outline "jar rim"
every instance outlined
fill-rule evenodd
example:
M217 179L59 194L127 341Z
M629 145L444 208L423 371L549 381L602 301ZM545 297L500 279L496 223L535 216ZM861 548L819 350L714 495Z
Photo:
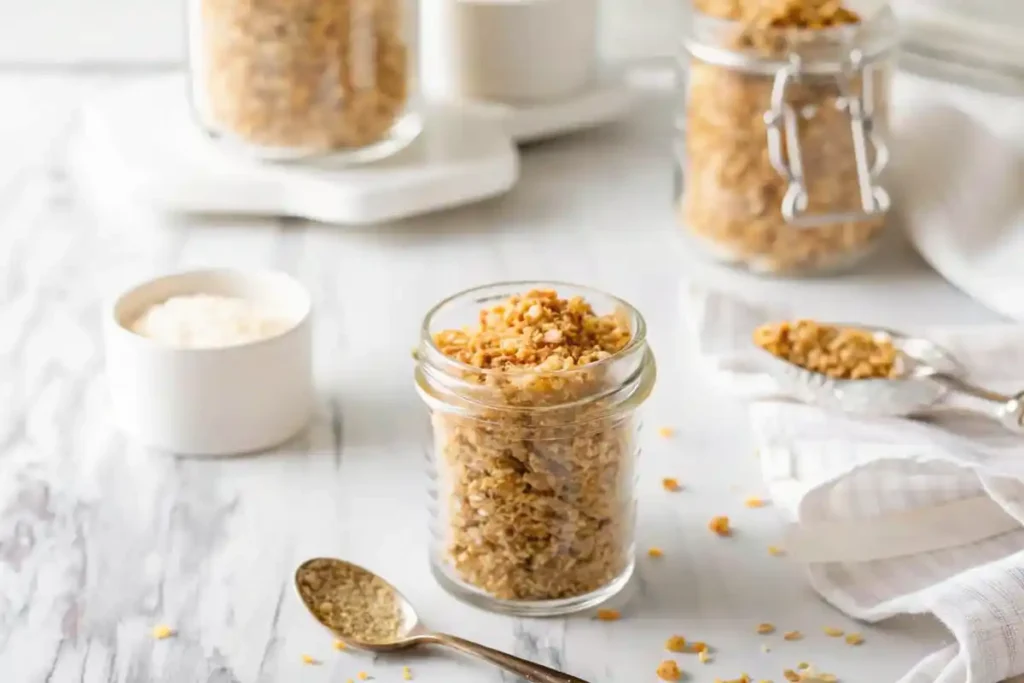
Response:
M606 358L566 370L555 370L545 371L528 368L522 370L543 378L567 377L584 370L590 371L610 365L634 353L646 345L647 327L644 317L636 307L623 299L596 288L564 281L548 280L509 280L475 286L455 293L443 299L428 310L424 317L420 332L420 344L428 351L435 366L444 365L456 371L469 372L484 376L495 376L508 375L510 371L497 368L481 368L455 359L443 353L435 343L430 328L431 322L439 312L456 301L492 290L499 290L504 292L501 298L506 298L520 291L525 292L537 289L550 289L569 288L602 297L621 307L630 317L635 325L628 343L621 349ZM420 362L426 361L421 357Z
M848 51L856 49L862 53L862 63L868 64L885 57L898 47L899 39L898 21L890 3L886 3L878 11L864 21L820 28L788 27L766 27L758 29L762 35L795 40L793 45L799 45L801 41L819 41L814 47ZM703 61L720 66L771 73L789 63L788 58L763 55L744 49L724 47L709 37L723 35L726 31L743 30L749 26L740 21L713 16L692 8L691 21L683 41L686 51ZM804 68L808 72L833 73L843 71L843 66L835 55L827 54L807 61Z

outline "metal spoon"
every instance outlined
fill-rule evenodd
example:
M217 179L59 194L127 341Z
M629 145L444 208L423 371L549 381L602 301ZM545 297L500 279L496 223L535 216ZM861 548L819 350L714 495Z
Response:
M898 376L891 379L836 379L815 371L808 370L757 347L763 354L766 369L775 379L784 393L799 401L852 414L867 416L905 416L918 415L942 402L993 419L1011 431L1024 433L1024 392L1009 396L974 385L963 379L964 369L949 352L927 339L912 337L884 328L873 328L855 324L828 323L836 327L861 329L871 333L877 341L890 343L898 350L897 366Z
M309 603L300 588L300 575L312 562L333 563L355 573L364 575L367 579L375 577L383 581L373 573L359 566L334 558L312 558L298 567L295 574L295 586L300 599L314 618L347 646L370 652L392 652L424 645L441 646L488 662L531 683L589 683L582 679L518 657L451 635L429 631L421 624L413 607L390 583L383 582L392 590L400 608L402 619L401 631L392 641L380 643L362 642L350 634L341 632L326 623Z

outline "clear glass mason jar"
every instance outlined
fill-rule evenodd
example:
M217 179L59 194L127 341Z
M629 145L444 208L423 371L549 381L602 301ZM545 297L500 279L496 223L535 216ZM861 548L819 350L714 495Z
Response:
M889 90L898 35L895 17L887 4L864 21L833 3L816 3L842 13L837 25L826 18L813 29L797 10L801 0L791 0L788 15L771 21L735 21L736 3L717 0L697 0L690 24L686 44L683 109L677 119L677 216L687 241L714 258L761 273L796 275L845 269L868 255L884 232L890 200L880 178L887 161Z
M415 17L408 0L187 0L191 104L198 123L210 136L259 158L283 160L329 155L342 161L363 162L385 157L410 143L421 131L421 121L413 101Z
M430 410L431 421L431 569L439 584L455 597L492 611L527 616L561 615L591 608L618 593L628 583L635 566L634 539L639 420L637 410L653 389L657 370L641 314L623 300L594 290L558 283L505 283L481 287L458 294L436 305L424 319L415 376L418 391ZM554 289L562 296L582 296L598 314L613 313L630 327L630 339L622 350L603 360L559 372L515 372L475 368L443 354L434 342L435 333L475 323L483 308L533 289Z

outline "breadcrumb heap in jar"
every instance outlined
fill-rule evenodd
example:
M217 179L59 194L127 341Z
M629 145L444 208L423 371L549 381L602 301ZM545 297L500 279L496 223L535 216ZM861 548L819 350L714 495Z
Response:
M684 182L678 208L681 227L722 260L741 263L758 272L791 273L839 268L867 252L884 230L885 216L841 218L811 227L789 224L781 209L790 181L774 167L768 153L766 112L771 108L775 75L694 58L690 59L684 120L685 155L679 161ZM862 18L838 0L695 0L696 22L698 42L743 59L784 61L792 54L811 62L829 44L835 51L846 50L842 28L862 25ZM808 216L853 213L863 210L847 95L840 90L834 76L804 75L785 89L786 104L796 114ZM872 66L864 66L852 71L847 83L849 91L873 102L871 110L875 131L885 131L888 102L889 72ZM864 70L874 68L872 92L865 92ZM874 152L869 149L869 164L874 162ZM711 28L709 21L721 20Z
M599 315L582 296L562 298L553 290L532 290L480 310L476 325L434 333L432 343L445 357L463 364L457 371L462 393L473 397L456 411L438 410L432 414L440 501L445 501L437 531L442 538L444 563L461 580L501 600L526 601L570 598L599 590L620 577L633 560L633 490L636 443L635 404L623 410L621 398L611 398L624 383L606 362L628 347L632 340L631 317L621 310Z

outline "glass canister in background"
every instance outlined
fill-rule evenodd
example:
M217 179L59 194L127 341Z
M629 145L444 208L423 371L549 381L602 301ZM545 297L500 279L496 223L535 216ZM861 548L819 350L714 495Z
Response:
M677 212L683 232L713 257L760 273L807 274L848 268L869 253L883 233L890 200L879 178L887 162L887 125L892 62L898 35L894 16L885 2L866 19L842 7L840 1L786 0L770 3L751 0L695 0L688 34L684 110L678 120L682 142L679 147Z
M424 322L416 372L417 389L431 412L432 529L430 562L435 577L449 593L486 609L525 616L565 614L593 607L619 592L627 584L635 565L634 539L639 420L637 410L651 392L657 374L642 318L633 307L614 297L586 288L554 283L510 283L481 287L453 296L431 309Z
M409 12L406 0L187 0L191 99L197 122L211 135L264 159L291 159L332 154L351 161L367 161L385 156L407 145L420 131L421 123L413 105L415 16Z

